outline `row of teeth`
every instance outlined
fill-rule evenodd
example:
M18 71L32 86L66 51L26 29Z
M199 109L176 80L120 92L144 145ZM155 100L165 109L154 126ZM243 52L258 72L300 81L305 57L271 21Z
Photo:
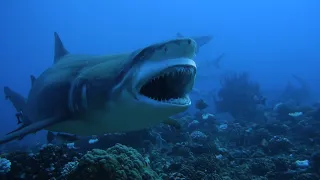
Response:
M185 97L181 98L176 98L178 99L172 98L165 102L168 102L166 103L179 104L186 104L190 103L190 99L188 97Z
M150 97L148 98L150 98L157 101L169 103L176 104L185 104L190 103L190 99L188 97L176 98L165 99L161 99Z
M183 74L186 76L190 76L191 77L195 74L195 70L192 68L177 67L173 69L174 70L164 72L164 73L152 79L152 81L156 80L160 78L164 78L166 76L179 76Z

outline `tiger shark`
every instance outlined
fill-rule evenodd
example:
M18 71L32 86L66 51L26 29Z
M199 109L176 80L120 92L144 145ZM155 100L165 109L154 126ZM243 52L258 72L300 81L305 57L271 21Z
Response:
M139 130L150 127L162 122L170 121L171 116L184 111L192 105L188 94L192 89L195 81L196 71L195 54L197 50L197 44L192 38L178 38L150 45L132 52L109 55L77 55L69 53L64 46L58 34L54 32L55 38L54 64L41 73L39 77L32 80L33 84L23 107L23 117L28 123L0 138L0 144L6 143L43 129L51 131L69 133L82 136L97 135L116 132L125 132Z

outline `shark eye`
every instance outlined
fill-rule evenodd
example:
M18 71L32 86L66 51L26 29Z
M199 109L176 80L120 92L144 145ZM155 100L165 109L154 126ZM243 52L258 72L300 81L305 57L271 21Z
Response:
M157 76L151 79L145 84L141 87L140 94L141 94L151 99L159 101L169 102L173 103L178 100L185 99L186 95L190 90L190 84L193 84L194 79L196 71L195 67L189 66L176 66L178 67L173 67L161 73Z

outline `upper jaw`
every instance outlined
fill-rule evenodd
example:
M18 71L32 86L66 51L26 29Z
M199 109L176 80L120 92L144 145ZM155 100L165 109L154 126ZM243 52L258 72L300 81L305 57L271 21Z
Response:
M190 97L189 99L188 93L192 90L195 78L196 72L196 66L193 60L189 61L185 61L186 63L177 63L171 66L168 66L149 75L149 77L144 79L137 87L137 93L140 100L146 101L150 101L163 104L177 106L190 106L191 102Z
M190 57L182 57L184 58L168 59L166 61L160 62L151 62L145 63L144 67L140 67L138 71L139 71L135 81L133 84L134 84L134 88L138 90L141 90L142 86L149 82L149 81L161 76L162 75L167 72L175 72L175 68L184 67L188 68L192 68L195 77L196 71L197 69L196 64L192 58Z

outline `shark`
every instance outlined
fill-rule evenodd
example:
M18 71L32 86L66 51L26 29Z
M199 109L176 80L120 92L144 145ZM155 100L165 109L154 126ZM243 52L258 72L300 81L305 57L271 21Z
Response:
M54 35L55 39L54 63L40 74L38 78L32 78L32 85L28 95L21 107L17 109L23 112L22 120L27 123L0 138L0 145L9 142L44 129L49 131L67 133L84 136L97 135L116 132L126 132L139 130L163 123L171 122L171 116L187 110L191 105L191 100L189 96L195 82L197 68L194 59L197 49L197 43L191 38L176 38L144 47L131 52L108 55L85 55L69 53L55 31Z

